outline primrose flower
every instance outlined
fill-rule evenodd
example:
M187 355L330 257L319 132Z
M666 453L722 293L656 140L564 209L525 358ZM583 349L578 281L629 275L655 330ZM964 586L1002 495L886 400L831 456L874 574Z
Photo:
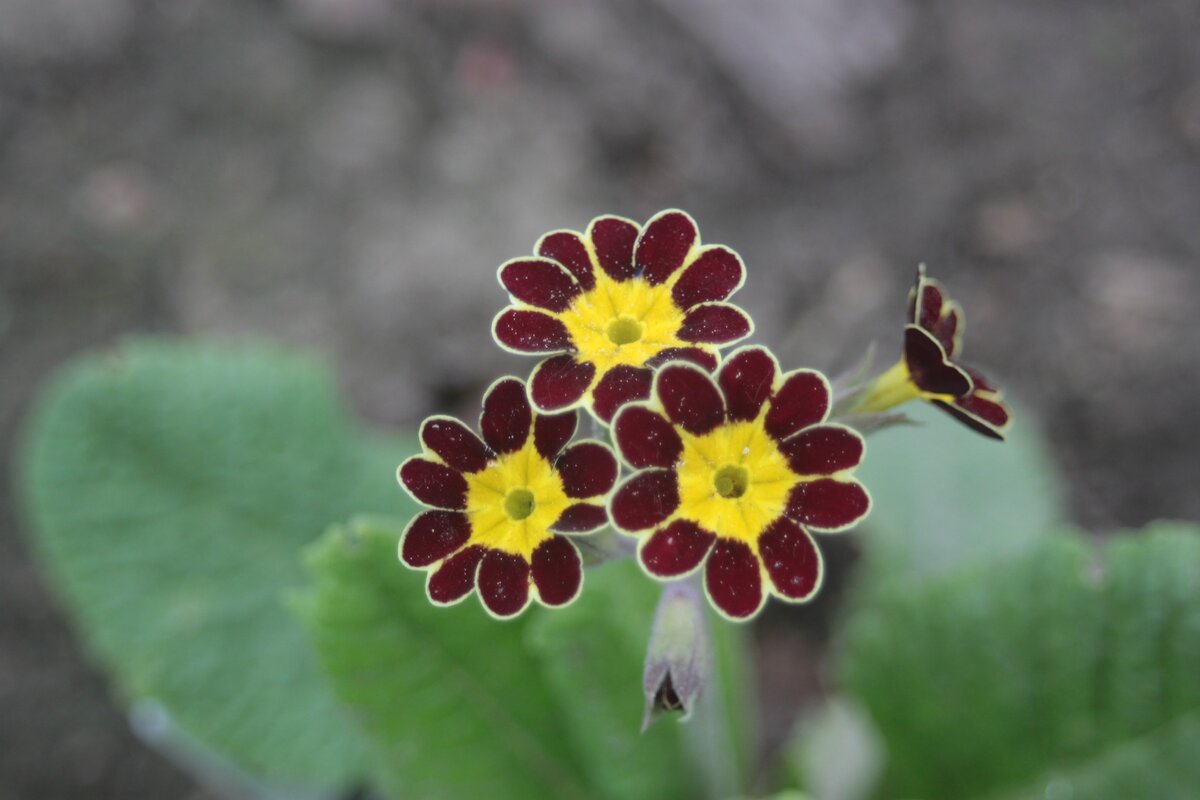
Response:
M963 348L964 317L960 306L951 300L939 282L926 277L924 265L919 265L915 287L910 291L902 357L872 385L855 407L857 412L880 412L917 398L927 400L974 430L992 438L1002 440L1011 420L1010 412L1003 402L1000 391L982 374L958 361Z
M714 378L694 365L680 362L667 363L656 372L651 400L625 405L613 420L614 439L621 457L636 472L618 487L609 502L610 517L617 530L636 535L649 530L639 541L638 556L643 569L658 579L678 578L704 566L704 589L714 607L727 618L745 621L762 608L767 591L786 601L803 602L814 596L823 578L822 558L809 531L842 531L866 516L870 506L869 494L850 474L864 456L865 440L851 428L826 422L830 407L830 385L818 371L798 370L782 375L773 355L761 347L745 347L728 356Z
M399 543L399 559L410 568L428 570L427 593L433 603L446 606L460 601L477 588L485 609L495 617L513 617L525 609L532 597L547 606L565 606L576 598L582 586L582 562L576 546L562 534L588 532L607 524L605 501L616 480L619 465L607 445L585 440L567 446L577 428L577 411L548 415L532 413L524 383L512 377L496 381L484 395L480 425L482 440L462 422L451 417L433 416L424 422L419 433L425 454L407 459L398 470L399 481L418 502L434 508L418 514L407 527Z
M738 255L722 245L701 246L696 223L685 211L664 210L642 225L615 216L596 217L583 233L557 230L542 237L534 247L535 257L517 258L499 267L498 278L514 302L494 319L493 330L496 341L507 350L527 354L551 354L536 366L530 379L530 399L540 411L550 412L584 406L606 425L623 402L648 397L655 367L670 359L686 359L710 369L716 368L718 348L746 338L754 329L750 318L738 307L723 302L743 285L746 271Z

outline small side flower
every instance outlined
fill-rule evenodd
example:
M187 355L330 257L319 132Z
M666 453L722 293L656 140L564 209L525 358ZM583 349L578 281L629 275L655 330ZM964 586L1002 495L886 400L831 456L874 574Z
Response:
M399 543L399 559L408 567L427 571L428 598L438 606L458 603L476 589L487 612L498 618L520 615L532 599L551 607L566 606L580 594L583 578L582 563L576 546L563 533L589 533L608 523L604 504L619 474L617 461L606 444L584 440L569 445L577 426L577 413L535 414L530 407L524 382L512 377L497 380L484 395L479 436L459 420L439 415L425 420L420 432L424 453L404 461L397 472L401 484L415 500L432 508L417 515L407 527Z

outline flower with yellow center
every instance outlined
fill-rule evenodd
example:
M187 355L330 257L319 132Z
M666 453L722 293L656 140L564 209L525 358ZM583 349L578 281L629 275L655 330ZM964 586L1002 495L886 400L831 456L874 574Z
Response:
M614 216L593 219L584 233L557 231L543 236L535 247L535 257L516 259L501 266L497 277L514 302L493 321L494 338L504 348L517 353L550 355L536 367L530 379L530 399L539 410L550 412L584 406L606 424L623 403L648 397L654 367L670 359L686 359L712 370L716 366L718 349L750 335L753 323L738 307L723 302L743 284L746 270L737 254L724 246L701 246L695 222L683 211L671 210L658 213L643 226Z
M625 405L613 420L614 441L623 460L637 472L620 485L609 502L609 514L616 529L640 537L638 559L648 574L661 579L677 578L703 566L705 591L716 609L730 619L745 620L759 612L768 592L790 602L804 602L814 595L822 581L823 563L810 531L830 532L847 529L868 513L871 499L852 473L866 451L862 437L848 427L826 422L830 405L830 386L822 374L808 369L781 374L775 359L764 348L750 347L737 350L722 365L715 378L693 365L674 361L656 373L651 400Z

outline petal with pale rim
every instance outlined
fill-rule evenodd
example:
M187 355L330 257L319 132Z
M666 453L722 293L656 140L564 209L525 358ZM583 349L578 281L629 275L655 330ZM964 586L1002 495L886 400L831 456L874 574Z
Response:
M616 480L618 472L618 464L611 450L601 443L592 441L583 441L567 447L554 465L562 482L563 489L569 498L591 498L605 495L610 491Z
M639 558L643 566L650 574L660 578L676 578L687 574L698 568L716 540L716 535L692 521L679 519L655 531L644 540L639 550Z
M634 261L637 272L651 285L663 284L684 265L692 248L699 240L697 227L693 219L683 211L669 209L654 216L645 225L636 243L634 254Z
M786 375L779 389L772 397L764 423L766 431L777 439L783 439L807 427L824 421L830 409L830 385L823 375L813 370L798 370Z
M458 602L468 595L475 586L477 571L486 549L478 545L473 545L460 551L444 561L437 569L432 571L427 580L427 593L431 601L439 605L446 605Z
M528 438L533 420L532 410L527 399L525 387L517 378L504 378L493 383L484 396L480 427L485 442L497 453L513 452L520 449Z
M589 290L595 286L595 278L591 261L586 247L579 234L573 231L557 231L544 235L535 247L535 251L538 255L555 261L575 277L582 289Z
M812 599L821 584L823 573L823 567L821 555L810 534L798 525L782 517L773 522L761 535L758 542L759 552L769 579L777 595L788 601L801 602Z
M503 347L519 353L548 353L568 350L573 347L573 341L566 327L560 320L540 311L509 308L497 315L493 327L493 333L498 343Z
M574 355L564 354L546 359L538 364L530 379L530 396L533 403L542 411L554 411L571 407L578 404L592 384L595 374L595 365L590 362L579 362Z
M736 540L719 538L705 563L705 589L711 601L720 613L734 620L745 620L754 616L762 607L765 601L759 560L747 544Z
M722 246L710 246L702 249L697 258L685 269L672 289L672 298L679 308L686 310L700 303L725 300L740 288L745 278L745 268L739 256L731 250Z
M613 425L613 437L623 459L633 468L640 469L649 467L672 468L683 452L683 442L674 426L658 412L642 404L630 404L622 408L615 418Z
M402 536L399 549L402 562L411 568L424 568L444 559L464 546L470 537L470 525L465 513L434 510L420 513L410 522Z
M719 361L714 352L698 347L674 347L663 349L645 362L644 366L656 369L669 362L678 360L692 363L710 372L716 369Z
M563 606L574 600L579 594L583 580L582 562L577 549L570 541L561 536L554 536L541 543L534 551L531 564L532 580L537 590L540 601L547 606Z
M565 509L559 519L550 526L552 530L564 533L583 533L596 530L608 523L608 514L605 507L592 503L578 502Z
M552 461L573 437L578 426L578 414L575 410L562 413L554 414L535 414L534 425L534 439L536 451L545 459Z
M865 449L865 441L861 435L845 426L825 424L807 428L781 443L779 449L788 461L790 469L798 475L831 475L854 467L861 463Z
M610 368L597 383L592 394L592 410L599 419L606 424L610 423L617 411L626 403L647 399L650 395L654 372L649 369L623 365Z
M636 473L619 486L610 501L609 510L613 524L622 531L635 532L652 528L667 519L679 506L680 500L678 482L674 471L654 469Z
M477 588L484 606L490 614L502 618L516 616L529 604L530 564L519 555L491 549L484 554L477 576Z
M726 358L718 372L717 381L724 395L727 407L728 417L731 421L750 421L756 419L765 403L770 398L778 371L776 360L764 347L746 347L736 351Z
M709 375L700 369L689 364L676 362L668 364L659 370L655 377L654 390L657 398L671 421L693 435L702 435L714 429L723 423L725 418L725 406L720 391Z
M633 255L640 228L630 220L618 217L607 216L594 219L589 225L587 233L592 243L600 268L614 280L621 281L629 280L635 276L634 259Z
M796 523L819 530L832 532L848 528L863 518L870 510L870 498L864 487L856 481L822 478L817 480L798 483L788 496L786 515Z
M972 387L971 379L964 370L948 361L945 351L932 334L913 325L905 327L904 342L904 357L913 383L923 392L939 395L963 396L970 392Z
M513 298L521 302L556 313L563 312L569 307L572 300L582 292L582 288L575 278L562 266L548 259L528 258L506 262L499 270L500 282Z
M426 419L421 426L420 437L423 444L452 468L464 472L476 472L485 468L493 456L483 441L461 421L450 417L437 416Z
M677 334L678 338L684 341L723 345L733 343L750 335L753 330L753 325L749 317L740 308L726 303L716 302L698 304L688 311Z
M468 487L466 480L461 473L445 465L420 457L412 457L405 461L398 470L398 476L402 484L415 499L426 505L449 510L459 510L466 508L466 498Z

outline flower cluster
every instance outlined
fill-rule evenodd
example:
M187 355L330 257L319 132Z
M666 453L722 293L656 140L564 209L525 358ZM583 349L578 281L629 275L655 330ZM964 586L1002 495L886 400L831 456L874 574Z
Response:
M901 361L846 403L821 373L810 369L783 370L770 350L744 346L722 358L721 350L752 335L751 317L727 301L745 282L744 262L729 247L702 244L695 221L683 211L667 210L640 224L614 216L597 217L583 232L555 231L538 240L533 255L504 263L497 274L512 303L493 320L494 340L507 351L542 356L528 379L501 378L484 395L479 435L457 419L435 415L421 425L423 452L400 465L399 481L418 502L430 507L411 520L399 543L399 558L407 567L427 571L427 594L434 604L454 604L476 591L485 609L495 617L515 617L533 601L552 608L567 605L580 594L584 573L576 538L608 526L637 540L638 563L654 579L676 582L702 570L704 594L721 616L738 621L753 618L771 594L789 603L809 601L822 585L823 561L813 534L843 531L863 519L872 505L867 491L852 475L866 453L862 435L830 415L847 406L857 420L915 398L927 399L976 429L1000 438L1010 418L997 390L981 374L959 363L963 313L921 269L913 292ZM652 708L691 704L704 680L678 656L689 646L669 620L693 617L678 610L660 614L661 655L646 667ZM611 436L621 461L606 442L575 438L581 411ZM669 594L677 605L700 591Z

